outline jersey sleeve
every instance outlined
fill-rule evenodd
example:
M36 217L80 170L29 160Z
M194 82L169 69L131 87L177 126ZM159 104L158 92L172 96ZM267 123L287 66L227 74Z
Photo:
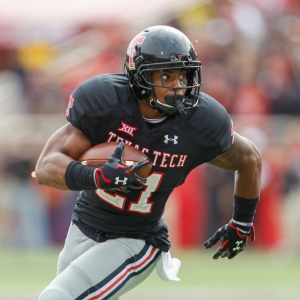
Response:
M206 153L206 160L209 161L222 154L229 150L232 145L234 141L233 123L231 118L229 114L226 112L214 125L212 128L214 130L211 136L212 138L215 142L215 146L210 148Z
M89 127L86 121L86 116L89 115L93 108L91 104L92 96L87 92L89 88L88 88L91 84L91 82L84 82L75 89L70 96L68 106L66 112L66 117L67 121L71 123L75 127L81 130L85 134L89 137Z
M79 129L91 139L90 135L91 128L100 121L110 120L112 112L124 102L128 102L128 93L127 91L129 88L127 75L117 74L101 74L89 79L78 86L73 92L70 97L66 113L67 120L75 127Z
M232 145L234 141L233 130L233 123L231 118L227 111L220 103L210 96L204 93L201 93L200 102L199 108L197 113L192 115L189 121L190 124L194 124L193 127L196 128L195 135L197 139L197 144L204 150L205 160L207 162L224 153L229 150Z
M66 117L69 122L75 127L79 129L86 135L91 139L90 134L90 129L99 117L103 117L107 112L107 108L109 105L106 95L106 91L105 86L111 85L109 78L99 75L88 80L79 85L73 92L70 96L68 106L66 112Z

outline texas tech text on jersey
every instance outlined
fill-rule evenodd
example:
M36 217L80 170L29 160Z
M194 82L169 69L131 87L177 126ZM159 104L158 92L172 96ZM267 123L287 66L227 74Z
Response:
M175 154L164 152L163 152L156 150L152 150L152 154L154 158L152 162L152 166L157 166L163 168L167 168L184 167L185 163L187 159L188 155L184 154ZM132 142L125 139L112 132L109 132L109 137L107 141L108 142L123 142L126 144L133 146L137 149L146 154L149 154L150 149L148 148L141 148L140 150L140 145L136 144L134 145ZM177 140L174 138L172 138L172 140ZM165 138L168 139L168 137Z

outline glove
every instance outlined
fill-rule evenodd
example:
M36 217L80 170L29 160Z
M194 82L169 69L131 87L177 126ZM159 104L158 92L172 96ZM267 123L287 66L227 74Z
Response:
M252 227L238 225L238 227L236 226L230 221L229 223L218 229L214 235L208 240L204 244L206 249L210 248L214 245L220 240L221 244L219 248L213 256L213 259L218 259L221 255L221 259L222 258L228 257L228 259L232 259L239 253L243 251L247 243L248 237L252 243L255 239L255 231L254 226L250 226Z
M115 151L106 164L101 167L96 169L94 173L94 177L97 187L101 189L113 192L115 191L130 192L130 189L140 189L144 187L147 180L146 178L143 178L135 174L135 172L151 163L150 159L148 158L129 166L125 165L122 161L122 156L125 146L124 142L120 142L116 148Z

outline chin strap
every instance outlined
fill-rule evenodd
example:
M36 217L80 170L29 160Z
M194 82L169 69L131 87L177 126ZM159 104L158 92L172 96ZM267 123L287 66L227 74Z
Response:
M165 113L167 112L162 111L158 105L157 106L157 102L155 102L152 98L149 103L150 103L150 107L154 109L156 111L164 115L169 115Z

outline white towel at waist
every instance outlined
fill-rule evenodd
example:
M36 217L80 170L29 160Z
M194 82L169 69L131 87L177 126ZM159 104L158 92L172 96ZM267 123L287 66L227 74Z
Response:
M180 280L177 276L178 273L181 265L181 261L180 260L176 258L172 258L170 252L162 252L162 254L156 264L156 271L158 275L162 280L167 281L171 281L169 280L176 281L180 281Z

